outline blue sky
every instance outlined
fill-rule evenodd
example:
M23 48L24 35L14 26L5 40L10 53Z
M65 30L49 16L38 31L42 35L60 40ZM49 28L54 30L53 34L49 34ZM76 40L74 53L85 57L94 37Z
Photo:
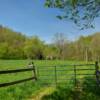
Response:
M100 32L100 27L99 29L100 23L100 18L96 19L94 23L95 23L95 29L91 29L80 31L72 22L68 21L61 21L59 20L54 16L59 15L60 11L56 9L48 9L44 7L44 0L0 0L0 24L4 26L8 27L14 30L14 31L21 32L29 36L35 35L40 37L41 39L46 41L47 42L51 42L53 37L55 33L63 33L69 38L67 39L73 40L77 39L80 35L87 35L92 34L96 32Z

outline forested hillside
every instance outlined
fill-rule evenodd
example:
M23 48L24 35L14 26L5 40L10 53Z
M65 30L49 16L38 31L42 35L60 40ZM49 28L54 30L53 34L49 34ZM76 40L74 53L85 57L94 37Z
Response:
M0 26L0 59L34 59L56 59L79 60L84 60L88 61L96 60L100 60L100 32L94 34L86 37L82 36L77 40L73 41L75 42L69 41L65 37L63 33L58 33L55 35L53 40L51 44L47 44L43 41L39 39L40 38L35 36L29 37L24 35L20 33L14 31L8 28L6 28L2 26Z

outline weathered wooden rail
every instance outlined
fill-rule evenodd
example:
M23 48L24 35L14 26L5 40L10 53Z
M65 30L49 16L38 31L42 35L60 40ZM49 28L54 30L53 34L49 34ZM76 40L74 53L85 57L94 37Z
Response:
M33 71L33 76L25 79L15 81L11 82L4 83L0 83L0 87L5 87L16 84L28 81L33 80L37 80L36 73L36 71L34 70L36 70L34 65L33 64L32 62L31 66L32 68L21 69L11 70L4 70L0 71L0 76L2 74L6 75L5 74L18 73L22 72Z

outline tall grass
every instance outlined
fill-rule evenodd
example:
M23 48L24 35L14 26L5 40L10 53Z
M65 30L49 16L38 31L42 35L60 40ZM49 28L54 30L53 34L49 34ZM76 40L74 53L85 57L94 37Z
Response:
M85 77L83 81L83 84L81 84L82 89L81 87L80 89L73 87L75 86L71 87L69 87L63 86L65 87L59 86L61 87L58 86L56 90L52 93L48 95L44 95L41 100L100 100L100 88L96 83L96 81L92 78L94 77Z
M38 81L35 82L33 81L26 82L19 84L8 87L2 88L0 88L0 100L24 100L30 98L30 97L32 94L36 94L41 88L45 88L42 86L44 86L48 84L53 85L52 84L54 83L55 85L55 80L54 78L53 76L54 72L54 68L52 67L53 68L46 67L50 65L50 66L57 66L67 64L74 64L83 63L85 62L69 61L61 61L57 60L53 61L44 60L42 61L34 60L34 63L37 69L39 69L38 77ZM29 66L27 66L30 61L26 60L0 60L0 70L15 69L26 68ZM10 74L4 75L0 75L0 83L9 82L22 79L27 78L33 76L33 73L31 72L24 72L22 73ZM59 95L63 93L60 93L66 90L67 89L67 93L65 92L64 95L67 94L67 95L71 95L72 92L75 92L70 89L72 88L66 88L64 90L60 88L58 88L56 92L53 94L57 94L56 98L60 98L60 96ZM66 79L66 73L72 73L70 72L56 72L60 75L58 79L58 81L61 85L63 82L62 83L61 79ZM46 78L49 80L44 80L41 78L45 78L40 76L44 75L45 74L46 76L47 74ZM41 68L46 69L49 71L40 71ZM65 100L63 99L49 99L52 100ZM66 87L66 85L67 81L65 80L64 87ZM65 68L64 67L60 67L60 70L61 69ZM53 79L51 79L49 78L53 78ZM70 81L69 84L71 84ZM74 85L70 86L72 87ZM59 70L59 67L57 67L58 68ZM64 97L63 94L62 96ZM46 82L47 84L45 84ZM48 98L47 100L49 100Z

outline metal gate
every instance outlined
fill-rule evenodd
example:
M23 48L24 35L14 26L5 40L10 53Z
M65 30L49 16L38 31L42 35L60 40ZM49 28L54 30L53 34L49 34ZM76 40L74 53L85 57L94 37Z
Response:
M80 83L81 83L86 80L88 79L88 81L90 80L94 80L96 84L97 83L100 83L97 81L99 81L97 73L99 71L98 62L94 63L96 64L79 64L61 65L57 66L59 65L51 66L38 66L37 69L37 75L38 81L39 79L41 83L45 85L55 85L55 86L59 85L63 85L63 84L67 86L71 86L74 85L76 87L80 87ZM95 84L91 84L89 85L93 85Z

